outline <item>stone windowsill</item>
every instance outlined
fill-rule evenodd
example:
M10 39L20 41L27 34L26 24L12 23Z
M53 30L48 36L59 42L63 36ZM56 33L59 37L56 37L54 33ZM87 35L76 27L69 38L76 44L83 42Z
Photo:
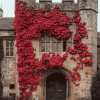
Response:
M14 58L15 58L15 56L3 56L6 58L11 58L9 57Z

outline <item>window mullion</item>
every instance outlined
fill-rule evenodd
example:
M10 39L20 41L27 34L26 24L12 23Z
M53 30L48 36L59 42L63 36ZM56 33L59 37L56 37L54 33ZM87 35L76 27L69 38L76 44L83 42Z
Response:
M11 41L9 41L9 57L10 55L10 45Z
M57 38L56 40L56 53L57 51Z
M74 44L73 43L73 34L72 32L72 37L71 44ZM73 45L72 46L72 48L74 48Z
M41 51L41 43L42 43L40 39L39 46L39 55Z
M46 33L45 35L45 53L46 51Z
M63 39L61 39L61 54L63 51Z
M66 41L67 43L66 42L67 47L66 45L66 50L68 53L68 48L67 50L68 46L68 40Z
M72 41L70 42L71 44L71 49L72 47Z
M4 40L3 42L4 46L3 44L4 52L5 57L6 55L6 40Z
M52 37L50 35L50 52L52 52Z

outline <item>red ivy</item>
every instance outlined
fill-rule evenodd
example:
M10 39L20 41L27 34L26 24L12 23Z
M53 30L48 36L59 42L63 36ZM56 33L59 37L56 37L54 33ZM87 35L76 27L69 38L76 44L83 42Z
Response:
M87 70L85 73L86 74L88 74Z
M67 80L70 78L66 77L64 78Z
M76 61L76 59L73 55L72 57L69 58L72 59Z
M14 46L18 47L17 50L16 55L18 52L18 61L17 65L18 77L19 77L18 81L20 86L19 89L21 90L20 95L21 100L28 100L26 99L32 95L32 93L31 92L37 89L37 85L41 83L42 79L39 77L43 75L41 71L42 70L47 70L47 66L49 66L50 70L53 71L55 67L60 68L62 68L64 62L68 56L68 54L66 53L61 57L59 53L56 56L55 53L51 53L47 54L45 52L42 56L42 58L39 62L39 58L35 58L36 53L35 55L34 51L35 50L32 46L30 39L35 38L39 38L40 41L41 37L41 31L48 31L46 32L50 35L48 36L55 35L56 39L65 39L70 38L70 33L69 35L70 29L67 27L73 22L77 23L76 24L76 28L77 32L74 35L74 39L73 37L74 42L73 43L74 49L68 47L68 52L71 54L79 54L79 57L75 58L73 55L70 59L75 60L79 59L79 62L78 62L76 67L72 69L76 72L73 72L69 74L72 78L71 80L72 80L76 87L77 86L81 83L75 83L76 80L80 81L81 78L79 72L77 72L78 68L83 70L83 64L85 64L85 66L91 66L92 64L92 58L81 60L85 57L90 56L92 57L92 53L88 52L87 49L88 49L87 45L80 42L80 40L86 36L89 36L85 33L87 33L87 31L85 27L86 23L85 22L81 23L80 20L81 18L78 11L73 15L73 18L71 18L67 16L65 11L61 12L59 12L59 6L56 6L53 12L48 5L48 9L49 11L46 15L42 13L44 13L45 9L41 9L40 11L34 10L34 8L31 8L29 14L26 4L28 3L24 2L23 1L23 5L21 5L19 4L21 3L16 0L16 6L15 13L14 26L16 30L15 32L17 33L16 38L16 45ZM27 92L24 90L28 89L29 87L29 91ZM67 77L65 77L65 79L70 79ZM51 58L50 59L50 54L52 54Z

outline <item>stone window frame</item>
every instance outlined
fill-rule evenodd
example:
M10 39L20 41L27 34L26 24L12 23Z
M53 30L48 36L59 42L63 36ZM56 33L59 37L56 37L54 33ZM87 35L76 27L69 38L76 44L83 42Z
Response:
M53 41L53 36L49 36L46 32L45 32L40 35L45 34L45 39L43 42L41 39L39 43L39 49L40 47L39 52L41 53L45 53L46 52L47 54L46 47L46 43L49 42L50 44L50 51L47 52L52 52L52 48L53 42L56 42L56 52L54 53L57 53L57 43L60 42L60 41L56 39L56 41ZM69 44L67 43L71 43L71 48L73 48L73 44L72 46L73 40L73 32L70 32L71 36L71 41L70 38L65 40L61 39L61 52L58 53L68 52L68 50L67 49ZM45 52L41 52L41 41L43 43L44 42L45 44ZM66 41L66 51L63 51L63 41ZM50 38L50 41L46 41L46 38L47 34Z
M4 57L15 57L15 54L16 52L15 52L16 50L15 50L15 42L17 41L14 38L11 38L9 37L9 38L5 38L3 39L3 50L4 50ZM10 47L9 47L9 56L6 56L6 43L7 43L7 41L9 41L9 44L12 41L14 42L14 45L13 45L13 56L10 56ZM9 45L10 45L10 44Z

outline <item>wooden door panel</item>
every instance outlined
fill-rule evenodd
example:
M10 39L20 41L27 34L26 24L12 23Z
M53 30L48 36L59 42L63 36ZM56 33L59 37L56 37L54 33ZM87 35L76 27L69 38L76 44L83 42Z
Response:
M65 98L66 98L66 85L65 85L63 80L61 79L57 80L56 80L55 84L56 82L56 87L55 91L56 89L55 93L56 91L56 96L57 100L61 100Z
M46 100L66 100L66 82L65 78L61 78L63 77L56 75L54 75L48 79L46 83Z
M47 99L48 100L55 100L55 83L54 79L51 79L47 81L47 97L46 95Z
M62 91L58 91L57 90L56 95L57 100L59 100L57 99L61 100L65 98L65 93Z
M47 95L47 99L49 100L53 99L52 100L55 98L55 91L48 91Z

